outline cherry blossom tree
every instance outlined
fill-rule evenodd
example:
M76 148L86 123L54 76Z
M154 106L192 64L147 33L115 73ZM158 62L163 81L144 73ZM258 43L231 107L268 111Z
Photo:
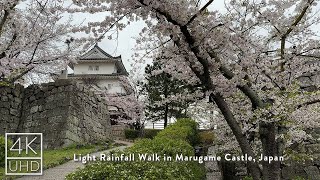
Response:
M140 100L137 93L134 88L134 84L125 76L122 76L118 79L120 79L120 83L124 88L126 92L127 93L121 94L105 93L108 91L104 91L104 95L107 100L109 106L112 107L116 108L116 112L117 112L116 116L113 117L112 120L118 123L122 123L131 125L135 123L142 124L143 124L143 114L144 108L143 101Z
M160 47L171 60L166 61L167 65L163 70L170 73L173 77L190 82L196 86L203 87L202 92L209 97L213 110L218 110L234 136L234 147L239 147L244 154L254 157L261 153L267 156L278 156L288 153L287 149L294 143L302 143L309 137L304 129L320 125L317 119L319 115L319 82L313 82L314 91L308 92L301 90L298 79L307 72L319 72L320 45L317 32L314 27L319 25L319 14L317 14L317 0L289 0L285 1L269 0L226 0L227 13L222 13L210 10L210 5L214 6L214 0L209 0L202 3L192 0L129 0L125 1L111 0L72 0L79 7L66 9L69 12L88 12L92 13L108 11L110 15L101 22L93 22L84 27L72 28L73 32L82 32L93 33L96 39L102 39L111 28L122 30L130 21L141 20L145 22L147 26L141 31L141 36L137 41L138 45L150 50L147 54L153 55L152 51ZM254 179L280 179L280 162L259 162L247 161L247 167L250 174ZM8 43L1 43L0 51L5 51L1 60L1 68L2 78L6 77L16 71L4 67L9 63L8 56L15 58L15 50L25 49L24 46L8 51L2 44L10 45L15 33L11 31L4 36L0 35ZM6 17L8 12L12 12L17 1L10 0L0 2L1 22L9 22ZM3 33L3 27L12 26L8 29L23 29L23 23L14 23L10 22L0 26ZM137 57L136 62L144 62L144 58ZM29 41L22 40L18 45L25 44ZM24 56L29 53L17 53ZM22 69L18 66L18 72Z
M125 92L121 93L110 93L106 87L98 85L98 81L95 79L88 79L83 81L83 84L89 89L107 100L109 108L109 113L112 124L124 124L131 125L136 124L143 125L144 121L144 103L139 97L138 91L136 90L137 86L135 86L134 81L129 78L131 77L123 76L119 76L119 84L124 88Z
M139 123L139 124L143 123L143 118L142 120L143 114L143 106L142 102L138 101L134 94L130 93L132 94L121 95L113 94L108 94L107 93L106 98L109 104L108 105L116 108L116 115L111 118L114 122L132 125L134 123Z
M215 2L211 0L201 4L186 0L166 1L137 0L119 1L86 1L76 0L79 5L90 7L105 2L110 9L112 18L118 19L124 16L130 20L143 20L147 25L141 33L141 37L136 43L152 50L161 47L165 48L166 56L173 57L174 61L167 61L168 68L175 69L170 72L175 77L188 80L196 85L203 85L203 93L209 96L210 100L219 111L231 130L242 152L254 157L259 153L269 156L282 155L293 142L299 142L308 138L304 130L305 128L319 125L317 121L318 114L312 110L319 108L319 95L318 91L306 92L301 90L297 79L306 72L318 71L319 47L318 33L313 29L319 22L319 16L316 12L317 0L290 0L286 1L264 0L244 0L238 1L232 0L226 1L227 13L222 14L217 11L211 11L208 7ZM254 179L280 179L280 162L254 162L247 162L248 171ZM142 63L143 59L137 58ZM318 87L319 83L313 84ZM305 116L301 117L302 112Z
M71 19L64 17L63 1L55 0L2 0L0 4L0 81L11 84L17 81L22 81L26 74L27 75L33 74L48 75L60 73L61 70L65 68L69 61L73 59L78 52L79 41L76 42L74 38L68 36L76 26L71 25Z

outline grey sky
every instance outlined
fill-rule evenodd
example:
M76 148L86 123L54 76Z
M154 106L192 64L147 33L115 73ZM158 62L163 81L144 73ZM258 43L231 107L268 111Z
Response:
M138 37L140 32L144 26L144 22L139 21L141 22L134 22L132 23L119 33L118 41L113 40L109 40L106 38L102 40L99 44L100 47L108 53L114 56L116 56L121 55L125 66L129 72L131 69L130 64L132 63L131 58L131 57L134 53L134 49L136 41L135 41L134 37ZM83 14L75 16L74 19L79 22L81 22L85 19L87 20L84 22L94 21L98 21L103 20L106 15L109 15L106 13L100 13L96 14ZM225 11L224 6L224 0L215 0L211 6L210 5L210 9L214 10ZM204 2L202 3L208 2L201 0Z
M118 56L121 55L126 68L130 73L131 68L130 65L132 62L130 57L134 54L134 50L136 42L134 38L139 36L140 32L144 26L144 22L140 21L137 22L133 22L123 30L119 32L118 40L108 40L108 38L103 39L99 44L100 47L108 53L114 56ZM89 22L100 21L104 20L105 17L109 15L108 11L103 13L90 14L88 13L78 13L73 16L74 22L76 25L82 22L86 23ZM224 0L214 0L212 4L209 7L210 10L217 10L222 13L226 12L224 5ZM71 3L71 0L66 0L65 3L66 5ZM209 0L200 0L203 5ZM24 7L25 5L23 2L19 7ZM320 5L318 5L317 11L320 11ZM319 29L317 26L315 29ZM28 1L24 2L27 3Z

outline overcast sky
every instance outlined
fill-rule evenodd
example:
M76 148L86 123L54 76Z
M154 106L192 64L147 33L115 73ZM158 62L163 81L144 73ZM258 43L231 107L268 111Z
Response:
M136 42L134 38L139 36L140 32L145 25L143 21L133 22L123 30L119 32L118 41L114 40L108 40L107 37L100 42L99 46L108 53L114 56L118 56L121 55L125 66L129 73L131 69L132 69L130 65L132 62L131 57L134 53L135 44ZM108 15L108 11L104 13L88 14L89 13L82 14L78 14L74 17L75 23L95 21L101 21ZM224 6L224 0L214 0L212 4L209 7L210 10L217 10L221 13L227 12ZM201 0L202 4L209 2L207 0ZM320 5L318 5L316 11L320 11ZM314 28L317 30L320 28L316 27ZM145 72L142 69L141 72Z
M142 22L134 22L132 23L119 33L118 41L113 40L109 40L106 38L102 40L99 44L100 47L108 53L113 56L117 56L121 55L125 66L129 72L131 69L130 64L132 63L131 58L134 52L135 44L136 42L134 38L139 36L139 34L142 29L145 25L144 22L140 21ZM100 13L96 14L84 14L78 15L78 14L73 18L77 22L81 22L85 19L85 22L96 21L100 21L104 19L108 14L106 13ZM224 6L224 0L215 0L209 8L212 10L218 10L221 12L225 11ZM204 3L208 2L203 0L203 4ZM143 69L142 72L144 71Z

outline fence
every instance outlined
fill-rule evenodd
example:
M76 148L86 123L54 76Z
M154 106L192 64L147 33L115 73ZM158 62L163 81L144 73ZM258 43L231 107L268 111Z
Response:
M160 121L158 122L146 122L145 127L145 129L164 129L164 122ZM168 125L172 124L174 122L168 122Z
M164 129L164 122L162 121L158 121L156 122L146 122L145 127L145 129ZM199 127L199 129L209 129L206 127L202 124L200 124ZM172 124L176 121L173 122L172 121L168 122L168 125ZM217 129L217 127L215 124L214 129Z

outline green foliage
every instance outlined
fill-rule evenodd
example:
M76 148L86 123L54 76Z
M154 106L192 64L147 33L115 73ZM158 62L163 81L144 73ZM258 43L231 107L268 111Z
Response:
M165 138L178 140L178 139L182 140L186 140L188 142L192 145L198 144L199 142L198 128L198 124L194 121L192 119L186 118L182 118L184 119L178 119L177 122L169 126L164 130L158 133L159 134L155 137L158 138Z
M254 179L250 176L246 176L241 180L252 180Z
M108 149L107 148L106 146L102 145L90 145L76 144L72 144L72 145L59 149L45 149L43 152L43 163L44 169L46 169L54 167L67 162L71 160L73 158L73 154L86 154L104 150ZM14 176L6 177L5 174L5 169L1 167L0 168L0 179L15 179L15 177ZM112 148L116 146L116 144L111 144L107 147L110 148ZM6 152L2 149L2 145L0 151L0 154ZM1 145L4 138L0 137ZM10 143L12 144L11 140Z
M138 130L130 129L125 129L125 135L126 139L131 139L131 140L135 139L139 137L139 131Z
M199 165L198 162L176 162L174 158L176 154L182 154L186 156L193 156L194 152L193 147L187 142L191 139L195 139L190 136L197 136L197 124L190 119L182 119L173 125L163 130L156 135L154 139L143 139L137 140L133 146L128 148L123 152L114 152L114 155L123 153L126 154L157 154L161 156L165 155L174 157L172 161L165 161L161 160L156 162L144 161L135 160L137 161L123 162L96 162L88 165L83 169L68 175L66 178L68 180L89 179L128 180L155 180L178 179L183 179L187 180L192 179L205 179L205 170L203 165ZM175 138L170 137L170 135L177 137Z
M294 177L293 180L307 180L305 178L298 176L296 177Z
M313 157L309 154L301 152L298 152L288 148L288 149L285 150L285 153L289 160L292 161L296 162L303 163L307 160L313 159L311 158Z
M177 140L188 140L186 141L190 142L190 140L189 138L193 136L192 129L189 127L182 127L174 126L170 126L165 129L167 131L162 131L158 133L158 134L155 138L165 137L166 138L171 138Z
M160 154L165 154L170 156L174 156L177 154L182 154L190 156L194 154L194 152L193 148L190 144L183 140L179 140L164 138L155 138L154 140L148 139L141 139L135 142L134 146L131 147L127 149L128 154L129 153L141 153L139 154L146 153L151 154L155 153Z
M144 136L142 137L152 139L162 130L156 129L144 129Z
M199 136L201 144L205 145L209 145L212 144L215 139L215 136L213 132L209 131L202 131L204 132L199 132Z
M199 166L197 163L193 162L180 163L178 162L136 162L117 162L109 163L99 162L92 164L90 164L80 171L70 174L65 178L68 180L76 180L85 179L90 180L97 179L120 180L161 180L184 179L188 180L195 179L204 179L205 175L203 167Z
M186 81L182 81L172 77L170 74L163 72L159 74L155 75L152 74L153 71L163 69L163 64L159 61L155 60L152 65L147 65L145 69L146 79L145 83L140 83L141 89L142 94L146 95L147 99L146 110L145 114L147 119L154 121L164 120L166 123L168 120L168 118L173 117L179 118L186 117L186 110L189 105L192 101L190 100L183 100L181 99L164 103L160 103L164 100L167 100L167 97L187 92L191 93L196 90L193 86L189 85Z
M6 87L10 86L10 84L4 81L0 81L0 87Z
M198 128L199 126L197 122L196 122L190 118L179 118L176 123L172 124L172 126L186 126L191 127L195 134L196 132L197 134Z
M98 151L104 150L108 148L112 148L112 146L109 146L107 147L103 145L88 145L72 144L72 145L59 149L47 149L43 151L43 154L44 168L49 168L54 167L58 165L62 164L72 159L73 158L73 154L86 154Z
M5 138L4 136L0 136L0 167L4 167L5 165ZM12 145L12 141L10 140L8 140L8 147L11 147ZM8 151L9 154L7 155L10 155L10 151Z

